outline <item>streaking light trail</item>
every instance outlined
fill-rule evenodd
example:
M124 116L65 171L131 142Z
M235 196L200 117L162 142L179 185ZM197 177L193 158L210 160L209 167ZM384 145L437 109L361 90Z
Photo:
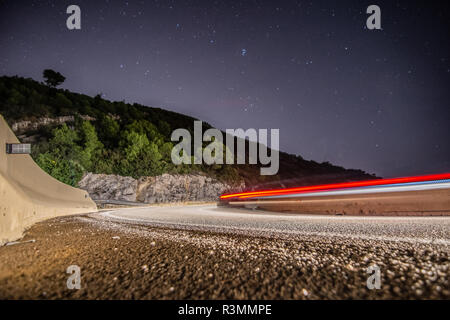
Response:
M367 181L362 181L311 186L270 190L265 190L221 195L220 199L224 200L229 199L246 199L253 198L274 197L303 196L326 195L332 195L330 191L340 192L345 191L344 194L376 192L410 191L417 190L423 190L445 188L450 188L450 173L438 174L421 176L371 180Z

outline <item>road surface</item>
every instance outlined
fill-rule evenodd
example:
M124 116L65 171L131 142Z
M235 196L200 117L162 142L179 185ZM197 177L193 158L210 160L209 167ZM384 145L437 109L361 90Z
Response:
M450 245L450 218L446 217L367 217L320 215L305 215L274 213L268 213L263 211L234 209L218 207L214 205L188 206L134 208L115 210L99 213L102 218L118 221L156 226L197 230L236 233L250 235L270 234L285 237L292 235L339 237L366 240L401 241L413 243L430 243L446 245Z
M81 299L450 299L449 278L450 219L446 217L359 217L280 214L205 206L169 206L119 209L84 215L61 217L36 224L26 232L23 242L15 245L0 247L0 298ZM65 270L72 265L80 266L81 273L81 290L69 290L66 286L68 275ZM378 267L380 271L380 289L368 288L368 267Z

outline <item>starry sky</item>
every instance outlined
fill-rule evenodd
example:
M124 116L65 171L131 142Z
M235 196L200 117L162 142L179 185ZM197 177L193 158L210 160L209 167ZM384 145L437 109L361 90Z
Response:
M349 168L356 168L385 177L450 172L450 60L449 49L450 5L448 1L384 1L380 0L300 1L162 1L122 1L106 0L36 1L0 0L0 75L18 75L42 81L42 70L49 67L60 72L68 78L62 87L77 92L93 95L101 93L107 99L160 107L193 116L221 129L250 128L280 128L280 150L321 162L326 161ZM81 7L81 30L68 30L66 26L66 7L75 3ZM366 29L367 7L376 3L381 9L381 30Z

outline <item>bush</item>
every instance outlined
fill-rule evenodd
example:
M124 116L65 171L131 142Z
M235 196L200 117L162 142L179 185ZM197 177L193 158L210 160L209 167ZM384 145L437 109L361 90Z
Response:
M37 163L43 170L56 179L62 182L75 187L83 175L84 169L79 164L72 160L68 160L56 157L52 154L47 152L39 155L36 161Z

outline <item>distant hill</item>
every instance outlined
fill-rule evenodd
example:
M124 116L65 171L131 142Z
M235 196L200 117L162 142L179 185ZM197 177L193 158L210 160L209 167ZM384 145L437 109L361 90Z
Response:
M232 184L244 180L248 189L289 186L368 179L377 178L360 170L350 170L327 163L320 163L305 160L300 156L280 152L280 170L276 176L260 176L259 171L260 165L176 165L172 164L170 155L173 145L170 139L171 132L178 128L185 128L192 132L195 119L191 117L159 108L106 100L99 95L92 97L62 89L53 88L32 79L0 76L0 112L23 142L29 141L33 143L32 156L43 169L56 178L75 186L85 172L115 174L137 178L144 176L155 176L164 173L202 173ZM212 126L203 122L204 131Z

